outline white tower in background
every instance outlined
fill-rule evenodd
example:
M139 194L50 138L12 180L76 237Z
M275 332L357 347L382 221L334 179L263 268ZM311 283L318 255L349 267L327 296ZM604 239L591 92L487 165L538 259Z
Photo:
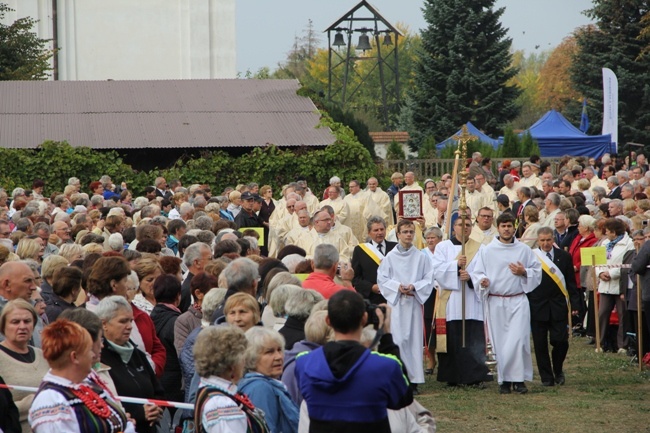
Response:
M122 80L236 78L235 0L55 0L1 0L17 12L8 13L4 21L6 25L21 17L29 16L40 21L34 29L40 38L53 39L53 4L57 3L57 44L60 49L57 62L58 80Z

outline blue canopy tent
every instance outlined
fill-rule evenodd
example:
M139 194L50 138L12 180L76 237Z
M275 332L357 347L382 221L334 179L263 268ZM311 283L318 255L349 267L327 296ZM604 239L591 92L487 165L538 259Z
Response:
M586 135L573 125L561 114L554 110L550 110L527 130L537 142L542 157L560 157L565 155L582 156L587 156L597 158L610 151L611 143L611 134L592 136Z
M503 139L494 139L483 133L470 122L467 122L466 124L468 131L471 135L476 136L478 140L484 143L492 145L495 149L502 143ZM444 148L449 145L453 146L457 146L458 142L453 137L449 137L449 138L435 145L438 151ZM461 128L453 135L461 135Z

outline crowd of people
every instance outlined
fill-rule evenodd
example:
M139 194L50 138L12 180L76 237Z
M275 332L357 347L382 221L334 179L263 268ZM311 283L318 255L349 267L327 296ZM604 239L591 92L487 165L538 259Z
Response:
M487 364L486 345L494 349L500 394L527 393L525 382L533 380L531 334L540 381L545 387L566 384L563 366L572 332L602 350L638 357L650 351L650 340L644 337L643 353L637 353L634 341L639 311L650 309L649 271L650 172L644 156L565 159L555 167L533 155L528 161L505 161L494 171L491 160L476 153L467 162L466 209L459 209L460 190L450 174L418 183L413 172L393 174L385 192L376 178L348 181L346 192L335 175L324 189L311 190L303 178L282 187L281 194L252 182L213 193L209 185L186 185L161 178L137 193L105 176L85 187L72 177L64 190L44 195L47 186L38 178L30 188L0 193L0 380L10 385L38 387L37 393L0 387L0 429L5 432L96 431L155 431L165 415L196 431L218 432L237 431L436 431L433 416L412 397L437 366L437 380L453 387L482 387L493 378ZM604 246L608 265L595 267L580 261L582 248ZM421 192L420 217L404 218L402 196ZM194 403L195 411L159 407L154 400ZM120 396L148 399L146 404L121 401ZM644 313L642 327L647 334L650 320ZM636 290L642 290L642 304L637 303Z

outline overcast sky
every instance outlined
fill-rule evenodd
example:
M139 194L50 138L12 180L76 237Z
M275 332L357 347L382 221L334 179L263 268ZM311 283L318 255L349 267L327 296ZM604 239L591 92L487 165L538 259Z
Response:
M237 71L244 72L248 69L254 72L265 65L275 69L278 62L284 61L286 54L291 48L295 35L300 35L309 19L313 20L315 29L321 32L360 1L357 0L237 0ZM530 53L539 45L538 50L550 49L558 44L577 27L587 24L591 21L581 13L592 5L591 0L497 0L497 7L506 7L501 23L509 29L509 35L513 40L513 49L522 49ZM369 2L391 23L405 23L413 31L423 28L425 24L421 9L423 0L373 0ZM322 42L326 47L326 35L322 33Z

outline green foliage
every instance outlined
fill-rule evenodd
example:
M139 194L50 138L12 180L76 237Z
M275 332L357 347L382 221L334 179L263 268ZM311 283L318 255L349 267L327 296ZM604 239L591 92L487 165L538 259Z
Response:
M650 143L650 131L647 127L650 121L650 56L641 55L647 44L640 36L644 28L643 17L647 16L649 8L647 0L594 0L592 8L586 14L596 22L596 26L590 26L576 32L577 51L570 69L571 80L579 93L587 97L588 104L595 109L589 111L592 132L600 130L602 125L602 114L599 100L603 100L602 78L601 67L610 68L617 76L619 87L619 143L633 142ZM579 122L580 114L580 107L577 103L562 113L575 124Z
M424 16L428 26L422 31L422 48L415 70L415 89L409 94L413 101L413 129L408 131L418 148L426 136L445 137L457 130L458 126L470 121L486 130L488 134L497 132L502 125L516 116L518 109L515 101L520 92L517 87L507 84L517 73L516 68L511 67L513 57L509 51L511 42L499 20L505 9L494 9L495 0L426 0L423 8Z
M82 186L88 185L92 181L97 180L103 174L108 174L116 180L131 182L138 177L130 167L124 163L115 151L95 151L86 147L72 147L66 142L60 142L46 141L36 149L12 149L0 148L0 184L9 189L19 186L28 188L36 178L43 179L46 183L48 192L55 191L62 191L67 184L68 178L74 176L80 179Z
M500 148L499 157L509 157L518 156L520 149L520 145L518 137L513 131L512 127L508 126L505 130L504 135L504 140Z
M47 79L50 68L48 61L55 53L47 48L48 40L38 38L32 30L37 21L28 17L18 19L10 25L2 24L6 13L14 10L4 3L0 3L0 80L43 80Z
M437 151L436 144L434 137L427 137L422 145L418 151L418 159L433 159L437 157Z
M343 111L338 104L322 102L324 108L333 120L349 127L354 133L361 144L363 144L373 158L375 157L374 142L369 133L369 128L364 121L356 117L352 111Z
M392 140L390 144L388 145L386 155L386 159L391 160L401 160L406 159L405 153L401 145L396 141Z
M520 154L515 156L529 157L532 155L540 155L540 151L537 142L533 138L529 131L526 131L523 136L521 140L521 150ZM509 157L509 155L504 155L505 157Z
M200 158L181 158L170 168L139 172L134 171L131 166L125 164L115 151L98 151L85 147L72 147L66 142L45 142L37 149L12 149L0 148L0 185L9 190L19 186L28 188L37 177L46 182L46 194L63 190L69 177L79 177L83 190L92 181L97 180L104 174L110 175L116 183L126 182L131 190L138 194L158 176L181 179L184 184L209 183L215 191L228 185L253 181L263 184L270 184L276 189L302 175L313 185L324 185L332 175L337 175L343 179L366 179L375 175L376 167L369 153L357 139L352 129L333 120L323 112L319 126L329 128L336 137L335 143L324 148L304 148L285 150L272 146L258 148L238 157L233 157L222 151L212 151L203 153Z
M467 143L467 155L471 156L472 153L476 152L480 152L483 157L488 157L492 158L497 156L498 150L494 148L491 144L482 142L478 140L472 140ZM445 159L455 159L455 152L459 146L455 145L447 145L441 149L440 154L440 158Z

